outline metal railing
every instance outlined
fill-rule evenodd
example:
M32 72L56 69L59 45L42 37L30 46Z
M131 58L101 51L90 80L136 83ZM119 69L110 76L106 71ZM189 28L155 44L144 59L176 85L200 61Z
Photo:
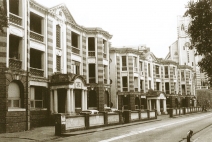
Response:
M88 56L93 57L95 57L95 51L88 51Z
M134 72L138 72L138 67L134 67Z
M73 47L72 45L72 53L79 54L80 54L80 49L76 47Z
M9 16L9 21L16 24L21 26L22 24L22 18L19 16L12 13L10 13Z
M30 38L43 42L44 40L44 36L35 32L31 31L30 32Z
M127 71L127 66L122 66L122 71Z
M134 88L134 91L138 91L138 88Z
M38 76L43 77L44 75L44 70L42 69L34 68L30 67L30 74L34 76Z
M123 92L124 91L128 91L128 87L122 87Z
M104 79L104 84L107 84L107 79Z
M106 53L103 53L103 58L107 58L107 57Z
M160 78L160 74L156 74L156 78Z
M89 77L89 83L96 83L96 81L95 77Z
M165 78L169 78L169 74L165 74Z
M10 58L9 61L9 66L10 68L21 69L22 65L22 61L16 59Z

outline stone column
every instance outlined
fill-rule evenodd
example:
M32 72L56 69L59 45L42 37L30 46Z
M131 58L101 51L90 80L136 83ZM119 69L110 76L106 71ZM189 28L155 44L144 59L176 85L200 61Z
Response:
M159 116L161 114L160 109L160 99L157 99L156 102L156 109Z
M70 90L68 87L67 91L66 102L66 113L71 113L71 99L70 101L71 97Z
M85 107L84 101L85 103L85 99L83 98L85 98L84 94L84 90L81 91L81 97L82 95L81 100L81 109L84 110L85 110L85 108L84 105Z
M70 102L71 108L71 112L75 112L75 102L74 104L75 99L74 101L73 89L70 89L71 94L70 95Z
M58 113L58 100L57 89L55 89L54 92L54 113Z
M83 90L86 91L84 93L85 99L84 97L84 101L85 107L84 105L86 111L87 109L87 90Z
M166 115L167 113L166 100L167 99L164 99L163 102L163 111Z
M54 111L53 108L54 104L53 106L54 102L53 97L53 92L52 91L54 90L50 90L50 109L51 115Z
M152 110L151 105L151 98L149 101L149 110Z

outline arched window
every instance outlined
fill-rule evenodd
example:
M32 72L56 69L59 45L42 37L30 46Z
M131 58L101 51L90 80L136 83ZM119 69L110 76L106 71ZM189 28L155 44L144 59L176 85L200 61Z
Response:
M97 107L97 98L96 91L95 90L91 90L90 92L89 90L89 107Z
M8 107L13 108L17 108L21 107L21 91L19 85L15 82L11 82L8 87Z
M185 29L183 23L181 26L181 31L184 31Z

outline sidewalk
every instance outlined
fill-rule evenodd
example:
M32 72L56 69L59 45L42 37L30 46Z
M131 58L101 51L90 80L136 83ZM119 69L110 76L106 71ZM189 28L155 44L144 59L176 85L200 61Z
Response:
M55 140L61 137L62 136L55 136L55 127L53 126L48 126L46 127L41 127L33 129L29 131L20 132L12 133L6 133L0 134L0 142L10 142L12 141L17 142L40 141ZM162 115L157 117L157 119L142 121L125 124L124 124L109 126L98 128L86 130L77 131L64 134L61 135L65 137L68 136L78 135L82 134L91 133L98 131L102 131L112 129L129 126L131 125L135 125L144 123L148 123L156 121L160 121L163 119L168 119L169 117L169 115Z
M46 127L41 127L33 129L29 131L20 132L12 133L6 133L0 134L0 142L19 142L40 141L55 140L61 137L61 136L55 136L55 127L53 126L48 126ZM97 131L102 131L112 129L129 126L131 125L135 125L144 123L148 123L156 121L160 121L166 119L170 119L169 116L170 115L161 115L157 117L157 119L142 121L134 122L126 124L124 124L109 126L98 128L93 129L85 130L78 131L64 134L62 136L70 136L83 134L96 132ZM212 135L211 137L212 131L212 124L211 126L201 131L197 132L192 136L191 141L192 142L211 142L212 140ZM183 116L178 116L181 117L185 117ZM186 142L186 140L182 141L185 142Z

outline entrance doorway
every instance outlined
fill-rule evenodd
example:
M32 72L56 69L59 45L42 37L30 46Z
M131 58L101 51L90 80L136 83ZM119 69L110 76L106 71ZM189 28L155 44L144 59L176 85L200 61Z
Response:
M59 89L57 90L58 94L58 113L65 113L66 98L66 93L67 93L66 89Z

